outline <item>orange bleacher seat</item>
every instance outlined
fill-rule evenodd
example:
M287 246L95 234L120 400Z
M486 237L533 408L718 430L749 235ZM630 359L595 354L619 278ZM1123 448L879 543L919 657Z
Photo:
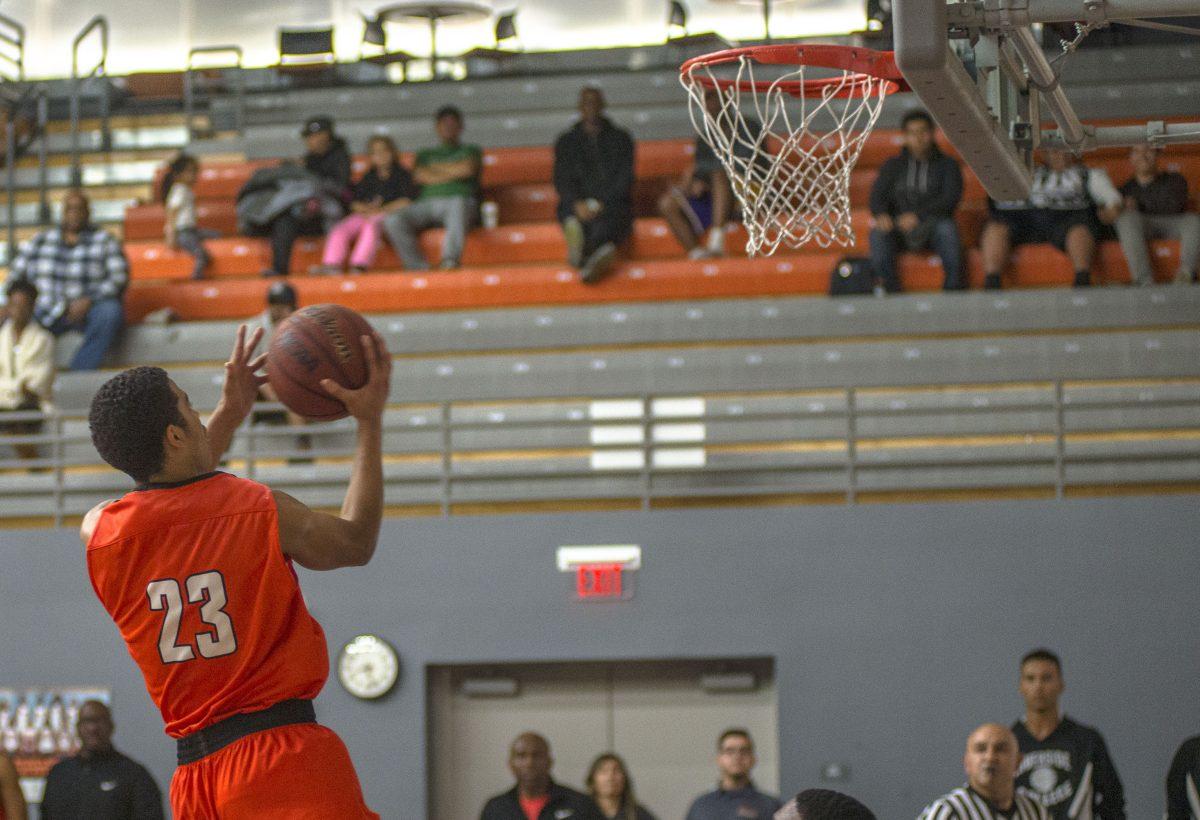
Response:
M384 273L357 276L293 277L289 280L297 289L302 305L334 301L367 313L544 304L582 304L602 302L717 298L826 292L829 274L840 254L828 253L805 256L755 259L733 258L700 262L673 260L625 263L599 285L583 285L575 272L557 264L416 274ZM130 321L138 321L149 312L170 306L185 320L228 319L261 314L270 279L245 279L228 281L169 283L134 282L127 295L126 308Z

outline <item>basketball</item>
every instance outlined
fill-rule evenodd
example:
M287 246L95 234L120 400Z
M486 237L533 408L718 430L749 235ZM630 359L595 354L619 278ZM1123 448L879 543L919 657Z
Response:
M325 391L319 383L328 378L349 389L359 389L367 382L368 370L360 337L372 334L372 328L357 312L336 304L323 304L303 308L290 315L276 328L268 350L267 370L270 384L281 402L296 414L312 420L329 421L345 418L348 414L344 405Z

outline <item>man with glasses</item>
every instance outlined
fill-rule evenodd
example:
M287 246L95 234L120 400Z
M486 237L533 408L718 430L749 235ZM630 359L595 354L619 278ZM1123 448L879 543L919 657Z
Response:
M722 733L717 744L717 762L720 778L718 788L695 799L689 810L685 820L770 820L781 807L780 801L775 797L761 792L755 787L750 775L756 763L753 742L747 730L734 727Z

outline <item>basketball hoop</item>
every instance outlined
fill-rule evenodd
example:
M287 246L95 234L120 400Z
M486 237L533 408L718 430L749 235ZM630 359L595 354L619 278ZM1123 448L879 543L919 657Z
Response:
M811 241L824 248L834 244L853 245L849 195L850 174L889 94L908 88L890 53L835 45L775 45L732 49L687 60L681 68L680 79L688 94L692 124L721 162L731 182L749 237L746 249L750 256L773 254L781 245L797 248ZM717 97L711 109L704 98L712 90Z

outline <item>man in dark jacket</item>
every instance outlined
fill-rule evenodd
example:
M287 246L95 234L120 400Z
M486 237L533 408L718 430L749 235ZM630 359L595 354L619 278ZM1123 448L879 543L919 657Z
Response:
M43 820L75 820L80 817L92 820L160 820L164 817L161 793L151 774L140 764L115 750L111 742L114 726L111 713L106 705L98 701L87 701L80 708L76 727L82 747L78 755L61 761L52 768L47 777L40 815Z
M307 149L303 159L303 167L308 171L334 184L343 204L350 200L351 182L351 158L344 140L335 136L333 121L328 117L313 117L306 122L301 131ZM299 236L318 236L324 234L326 226L318 204L314 199L312 207L298 206L276 217L268 226L272 249L272 266L264 275L287 275L290 271L290 262L293 245Z
M539 734L528 732L517 737L510 748L509 767L517 782L511 790L488 800L481 813L480 820L603 820L603 816L590 797L554 782L549 775L553 764L548 742Z
M897 292L901 289L895 261L900 250L931 249L940 257L945 275L944 290L956 290L965 286L962 246L954 215L962 194L962 176L958 163L940 151L934 141L934 122L925 111L915 110L907 113L902 120L904 147L899 155L884 163L871 189L869 206L874 221L870 236L870 258L877 278L888 292Z
M602 92L593 86L581 90L579 101L580 121L559 137L555 145L554 182L559 198L558 214L567 244L569 265L578 269L584 283L594 283L603 277L615 259L618 245L627 239L633 224L632 189L634 178L634 144L630 133L612 124L603 114L605 102Z

